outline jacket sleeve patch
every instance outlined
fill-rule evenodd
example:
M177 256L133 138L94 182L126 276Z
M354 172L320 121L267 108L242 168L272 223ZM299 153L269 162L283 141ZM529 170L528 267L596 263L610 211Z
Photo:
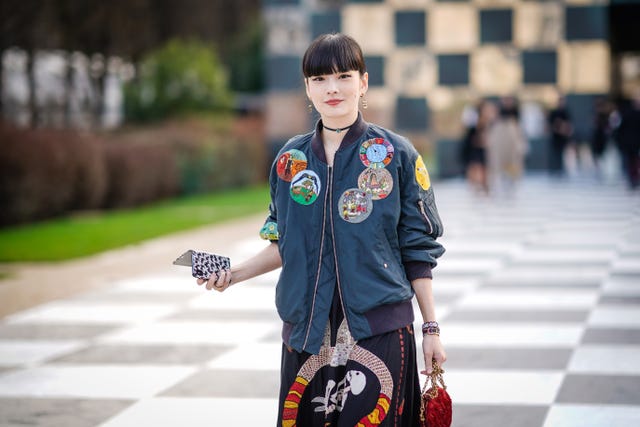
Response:
M279 235L276 223L269 221L264 224L260 231L260 237L265 240L274 241L279 240Z
M431 187L430 177L427 169L424 163L422 156L418 156L416 160L415 167L415 172L416 180L422 189L426 191Z
M302 151L295 149L291 149L282 154L278 159L276 168L279 178L290 183L294 176L301 171L305 170L307 167L307 160L306 156Z

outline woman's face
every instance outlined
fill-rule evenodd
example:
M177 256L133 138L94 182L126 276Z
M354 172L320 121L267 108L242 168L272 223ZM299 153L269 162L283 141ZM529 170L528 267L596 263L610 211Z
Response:
M482 104L479 113L479 121L483 124L487 124L495 120L498 114L497 107L491 102L487 102Z
M320 114L324 122L332 123L337 122L341 125L345 125L347 123L341 123L341 119L348 120L353 120L357 114L359 102L361 95L365 93L368 87L368 74L365 73L361 76L357 70L309 77L305 79L306 92L316 109Z

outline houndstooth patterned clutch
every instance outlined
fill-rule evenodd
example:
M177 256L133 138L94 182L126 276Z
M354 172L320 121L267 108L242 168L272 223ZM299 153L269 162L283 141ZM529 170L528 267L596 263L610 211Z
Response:
M208 280L212 275L224 270L230 270L230 258L228 257L216 254L200 251L189 250L176 259L173 263L176 265L191 266L192 270L192 276L200 279Z

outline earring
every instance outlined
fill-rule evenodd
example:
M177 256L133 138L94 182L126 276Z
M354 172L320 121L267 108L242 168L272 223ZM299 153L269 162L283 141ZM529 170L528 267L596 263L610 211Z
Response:
M308 112L311 113L313 112L313 104L310 102L309 101L308 108Z
M364 95L365 94L361 95L362 101L362 108L366 110L368 107L368 103L366 99L365 100Z

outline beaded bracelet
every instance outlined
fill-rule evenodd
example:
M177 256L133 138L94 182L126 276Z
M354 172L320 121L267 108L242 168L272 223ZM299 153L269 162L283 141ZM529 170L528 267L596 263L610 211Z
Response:
M440 329L437 321L429 321L424 323L423 322L422 328L423 336L424 334L429 335L440 335Z

